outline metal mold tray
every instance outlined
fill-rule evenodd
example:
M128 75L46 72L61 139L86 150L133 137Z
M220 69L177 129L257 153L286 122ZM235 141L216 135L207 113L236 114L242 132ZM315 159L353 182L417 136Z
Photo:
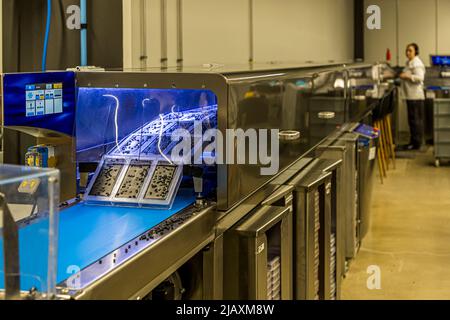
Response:
M159 162L154 168L150 177L148 178L143 190L142 197L140 203L145 206L154 206L154 205L167 207L171 207L172 205L181 182L182 174L182 166L173 165L166 162Z
M134 206L140 206L160 208L166 209L171 207L180 185L182 176L182 166L170 164L167 162L152 158L147 158L138 160L125 157L119 158L118 157L106 156L99 165L94 176L89 184L84 200L88 203L103 205ZM152 193L149 189L152 185L156 186L157 190ZM100 193L95 190L105 190L105 182L107 185L106 192ZM114 170L112 175L111 170Z
M94 199L100 201L107 201L115 192L117 182L120 178L123 170L127 163L126 159L106 158L101 161L93 178L90 183L87 190L85 199L88 200Z

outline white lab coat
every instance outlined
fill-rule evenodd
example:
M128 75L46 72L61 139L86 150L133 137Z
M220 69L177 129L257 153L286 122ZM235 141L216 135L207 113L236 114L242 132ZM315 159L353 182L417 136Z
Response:
M402 72L412 75L412 80L403 80L402 85L404 96L406 100L425 100L424 85L426 70L425 66L421 60L417 55L415 58L410 61L406 61L406 66Z

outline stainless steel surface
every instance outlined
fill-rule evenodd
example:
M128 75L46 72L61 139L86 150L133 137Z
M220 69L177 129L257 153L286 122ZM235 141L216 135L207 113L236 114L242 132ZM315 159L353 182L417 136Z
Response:
M336 113L334 112L327 112L323 111L325 112L319 112L318 114L318 118L323 119L334 119L336 117Z
M264 300L268 298L268 263L274 258L279 257L281 266L281 299L286 300L292 299L292 192L292 187L283 187L279 192L270 197L266 203L255 210L233 228L224 234L224 299L239 299Z
M288 181L294 177L298 172L314 160L310 158L306 157L300 159L292 164L288 169L281 173L265 187L258 190L249 197L247 198L237 206L226 212L220 213L220 215L216 228L217 235L222 234L233 226L269 197Z
M269 206L274 204L281 200L283 201L283 205L286 205L284 204L292 201L292 195L288 194L294 190L291 186L281 186L278 190L264 200L261 204L263 206Z
M279 134L279 139L283 141L291 141L300 139L301 135L302 134L298 131L291 131L287 130L285 131L281 131Z
M336 249L336 257L335 261L336 265L336 285L335 291L337 300L340 298L340 282L345 273L345 264L346 260L345 249L345 242L348 235L345 231L346 227L347 214L346 209L351 201L355 201L355 193L349 192L349 185L351 185L351 178L349 181L347 157L347 147L337 145L339 141L334 145L322 148L320 147L317 149L321 159L332 159L339 162L339 166L334 163L328 168L325 171L333 172L333 189L332 204L333 208L332 215L332 222L336 225L332 232Z
M199 211L192 207L183 211L149 231L119 248L114 252L96 262L59 285L58 290L59 294L69 295L76 299L133 299L142 298L173 273L182 265L214 240L215 207L212 206ZM215 287L209 291L214 293ZM213 281L210 285L214 287Z
M251 236L255 235L257 237L265 233L275 225L279 222L280 218L284 218L284 216L288 214L291 209L288 207L280 211L276 211L275 215L273 210L270 206L266 206L256 213L252 215L252 217L247 219L235 229L235 232L241 235L246 236Z
M128 291L127 296L142 297L202 248L208 247L204 254L205 277L203 283L205 297L222 298L221 283L226 287L223 297L260 299L267 298L267 249L271 242L271 232L279 232L282 264L282 299L292 297L292 283L296 283L296 297L329 299L339 292L339 276L334 284L330 269L341 274L342 262L339 258L343 247L339 239L339 226L334 234L331 216L340 191L337 181L340 173L324 173L323 170L334 170L333 166L327 166L315 173L301 174L292 183L297 186L296 196L305 201L296 201L296 209L304 215L296 220L296 271L296 281L292 281L292 273L288 271L292 255L291 210L286 208L291 200L283 195L287 190L282 186L309 163L317 170L318 160L301 159L327 138L337 139L347 128L352 114L360 114L367 105L361 103L356 111L348 109L346 83L348 76L343 68L331 66L321 70L310 68L273 68L249 70L228 69L228 73L221 68L170 70L166 72L100 73L78 75L78 86L99 87L176 89L207 89L214 92L218 99L218 128L224 133L226 129L247 128L279 129L302 132L298 144L292 143L281 146L281 159L280 174L268 177L261 177L258 166L218 165L218 213L214 212L214 223L210 224L209 236L188 252L173 254L166 264L166 259L157 263L160 273L141 281L143 288ZM126 281L125 274L119 279L120 266L104 276L96 289L96 281L89 287L89 291L79 293L79 297L92 297L119 287L113 283ZM326 130L317 130L317 136L311 133L311 115L329 111L342 113L333 119L313 119L319 126L328 125ZM304 122L295 123L285 122L277 113L287 114L295 109ZM145 260L150 264L154 259L160 246L149 247ZM268 117L255 121L261 113L261 100L266 104ZM333 235L337 235L336 262L332 260ZM134 257L130 263L136 271L145 268ZM336 91L335 80L344 79L344 91ZM179 239L186 239L193 234L184 227ZM241 276L240 268L249 271L238 280L235 275ZM163 246L169 252L175 242ZM222 245L225 251L222 264ZM276 206L270 203L282 201ZM169 236L162 240L169 241ZM220 278L223 270L224 278Z
M301 133L300 139L292 140L280 140L279 155L279 172L283 171L323 140L328 134L338 130L339 122L329 123L327 119L318 119L311 109L313 101L322 97L329 100L333 103L341 104L344 111L344 98L334 96L339 95L346 90L340 90L337 94L332 82L343 73L340 69L326 69L309 73L300 69L289 72L282 72L270 74L246 74L229 76L230 94L228 109L228 128L233 129L241 128L245 130L250 129L277 129L282 131L296 131ZM262 176L259 171L262 167L249 165L241 165L237 166L229 165L228 170L228 185L233 187L228 190L228 209L241 201L243 195L251 194L256 190L268 184L273 177ZM322 129L329 124L327 131Z
M161 73L143 72L130 73L126 72L110 72L90 73L84 72L77 75L78 87L156 88L161 89L207 89L213 91L218 99L218 123L219 130L224 133L226 129L281 129L282 125L279 120L280 105L284 88L288 84L300 82L297 86L298 94L302 95L303 89L310 90L308 83L312 72L317 72L317 69L308 69L297 68L274 71L265 74L246 70L234 73L223 73L208 71L202 73L170 72ZM219 210L225 211L237 205L247 197L270 182L273 176L262 176L260 172L261 166L255 165L230 165L218 165L218 185L217 200ZM333 131L338 129L330 127L330 131L325 131L318 133L317 137L310 138L306 127L288 129L306 133L299 139L291 143L282 143L280 150L280 171L282 171L310 150ZM300 109L307 110L308 102L308 96L305 101L296 98L290 102L286 100L287 105L281 109L288 113L298 104ZM257 95L263 95L264 104L268 109L268 113L264 114L260 111L260 99L245 98L248 92L253 92ZM336 68L331 67L322 72L334 73ZM327 86L332 89L332 83Z
M342 228L345 235L344 234L345 243L343 243L344 256L348 259L352 259L356 256L357 250L357 243L358 241L356 237L357 219L357 205L358 197L357 180L356 176L357 172L357 149L358 135L351 133L347 133L341 137L331 146L324 148L319 148L318 152L323 152L321 157L335 159L343 159L341 182L341 212L343 224ZM343 274L345 270L345 266L343 270Z
M223 263L223 237L222 235L215 238L213 242L209 246L209 250L205 251L204 256L204 260L203 264L204 268L203 281L203 293L204 299L209 300L223 300L223 273L225 267Z
M320 163L318 164L320 169L324 172L328 172L332 173L332 179L330 184L326 185L326 193L331 193L330 210L330 216L324 218L324 224L326 227L324 231L326 250L330 255L329 260L325 262L330 268L325 276L329 282L329 286L325 292L325 296L332 300L339 300L341 292L341 281L344 274L345 266L344 241L345 234L344 230L343 193L345 187L345 183L342 172L343 158L339 157L330 159L322 154Z
M373 183L375 172L376 158L370 158L371 148L376 147L376 141L372 140L366 145L359 143L358 148L358 188L359 192L358 211L358 224L357 228L358 248L361 242L368 233L370 225L370 220L371 206Z
M151 71L145 72L122 72L78 73L77 78L77 86L82 87L180 89L208 89L215 93L218 99L218 128L223 134L228 129L277 129L283 131L297 131L301 133L300 139L289 141L280 141L280 157L279 172L283 171L323 141L327 136L336 132L342 132L342 128L354 111L348 109L346 93L348 89L345 80L348 76L346 70L342 65L310 66L275 65L252 65L244 67L196 68L168 69L164 72ZM267 186L274 177L261 175L261 165L229 165L218 165L218 178L217 201L219 211L227 211L236 206L259 189ZM336 113L335 119L320 119L318 113L331 111ZM295 111L295 122L287 121L285 116ZM343 82L343 87L335 84ZM360 66L351 66L355 69Z
M289 76L288 74L295 70L309 70L312 72L324 71L326 69L332 69L336 67L343 67L345 63L349 63L356 67L360 64L352 64L352 61L329 62L329 61L309 63L293 61L288 63L282 62L254 63L231 64L221 65L214 65L210 64L200 65L184 65L183 67L169 66L167 69L159 67L147 67L146 69L136 68L115 69L109 71L132 72L159 73L161 72L180 73L203 74L207 73L212 74L220 74L235 75L238 79L245 78L245 74L252 73L258 73L262 74L261 78L266 78L270 75L278 75L283 74Z
M142 235L82 271L78 275L59 285L59 293L77 299L132 299L144 297L191 258L202 252L203 260L203 297L212 299L231 298L267 299L267 263L278 258L268 254L269 248L275 242L280 249L281 273L281 299L291 299L294 295L293 283L295 286L295 297L299 299L329 298L332 287L328 270L333 269L331 256L333 174L323 171L335 169L329 165L318 169L321 160L306 158L314 149L328 138L331 145L346 129L350 118L345 69L339 65L301 67L285 65L252 65L245 70L232 67L203 69L168 69L164 72L83 72L77 74L77 85L81 87L104 88L189 89L209 89L218 97L218 128L222 133L227 129L276 129L301 133L299 139L281 141L279 175L261 176L258 166L232 165L218 165L217 182L217 207L210 207L197 212L193 209L181 212L162 224L169 229L160 232L161 226ZM319 119L318 114L330 110L341 116L333 119ZM295 186L294 215L292 211L292 186ZM342 79L345 88L337 87L335 81ZM295 251L291 248L295 229ZM292 271L292 265L296 266L295 280ZM262 107L267 108L267 113L260 112ZM288 117L292 113L296 114L293 120ZM82 286L72 287L80 281ZM222 295L222 284L226 287ZM248 273L240 272L243 267ZM179 217L183 223L176 222Z
M331 184L332 174L318 169L319 161L314 161L287 184L295 187L293 208L294 232L294 293L295 299L302 300L326 299L325 293L329 283L329 255L326 251L329 243L329 237L325 231L328 230L331 216L331 194L326 192L326 186ZM325 275L328 275L327 281Z

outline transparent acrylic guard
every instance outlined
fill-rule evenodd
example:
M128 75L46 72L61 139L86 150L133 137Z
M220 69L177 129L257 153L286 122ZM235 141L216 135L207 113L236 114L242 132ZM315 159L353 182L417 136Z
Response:
M193 134L195 120L203 125L201 135L207 129L217 127L217 97L212 91L206 90L182 89L143 89L121 88L79 88L76 119L77 157L78 162L100 162L104 156L116 156L124 158L141 159L165 159L170 157L173 146L171 136L178 129L186 129L189 135Z
M57 258L59 187L59 170L5 165L0 165L0 299L18 299L29 293L34 293L36 298L47 299L53 298L56 292Z

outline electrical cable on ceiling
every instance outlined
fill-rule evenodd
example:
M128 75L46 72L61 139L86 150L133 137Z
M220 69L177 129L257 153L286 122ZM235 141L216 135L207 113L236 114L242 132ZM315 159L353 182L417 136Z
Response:
M50 33L51 25L52 5L51 0L47 0L47 13L46 30L45 34L43 50L42 61L42 71L46 71L47 67L47 57L48 45Z

